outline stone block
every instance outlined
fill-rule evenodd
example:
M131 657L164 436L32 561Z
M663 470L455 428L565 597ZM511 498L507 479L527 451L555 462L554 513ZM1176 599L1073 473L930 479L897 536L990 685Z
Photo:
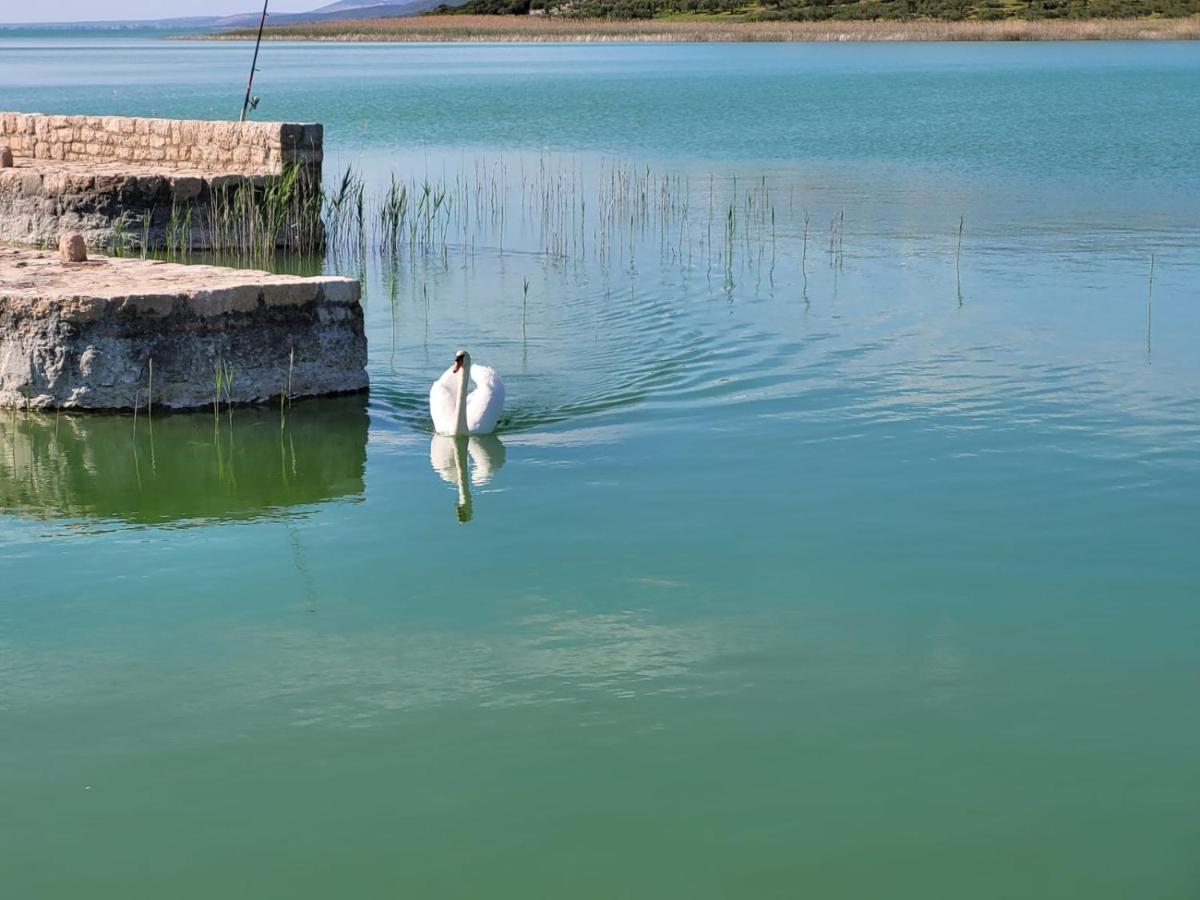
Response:
M65 299L58 304L58 312L64 322L79 324L89 323L97 321L102 317L107 305L107 301L94 297L71 297Z
M261 293L259 285L250 284L221 289L196 291L189 295L189 305L199 316L208 317L226 315L233 313L251 313L257 309Z
M82 235L76 232L68 232L61 236L59 242L59 254L62 262L71 263L84 262L87 258L86 244Z
M118 315L130 315L144 317L161 318L171 314L178 296L172 293L148 293L144 294L136 294L121 298L116 298L110 303Z
M262 291L262 297L264 304L268 307L275 307L298 306L311 303L317 299L318 291L318 284L311 280L297 280L292 282L265 284Z
M322 297L325 303L336 305L353 305L360 303L361 293L361 284L356 280L348 278L330 276L314 279L319 286Z
M182 176L174 179L172 186L172 198L174 203L184 203L196 200L200 196L203 185L202 179L198 177Z
M42 177L38 172L31 170L27 171L23 170L16 170L18 179L18 186L20 195L29 198L35 197L41 194L43 181Z
M284 149L290 149L295 147L301 143L304 132L304 126L297 124L289 124L285 123L280 126L280 143Z
M319 147L323 146L323 125L318 123L312 123L303 125L303 130L302 145L307 148Z

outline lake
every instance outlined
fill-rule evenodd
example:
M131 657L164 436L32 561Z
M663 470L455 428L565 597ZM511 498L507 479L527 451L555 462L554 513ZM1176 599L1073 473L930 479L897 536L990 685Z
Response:
M6 894L16 897L631 897L1192 898L1200 888L1200 652L1200 56L1194 44L360 45L265 44L256 118L325 123L327 183L351 167L365 185L367 236L336 239L323 268L364 278L372 393L278 409L146 418L0 415L0 841ZM2 109L215 118L238 114L251 46L134 36L0 33ZM498 438L462 446L431 439L425 396L459 345L505 376L509 407ZM428 234L381 253L373 213L393 174L414 191L446 191Z

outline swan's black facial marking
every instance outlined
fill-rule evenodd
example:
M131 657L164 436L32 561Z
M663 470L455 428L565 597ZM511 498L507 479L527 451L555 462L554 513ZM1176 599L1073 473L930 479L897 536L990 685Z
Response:
M455 360L453 368L453 372L456 373L460 370L464 362L464 358L466 354L465 350L458 350L455 356Z

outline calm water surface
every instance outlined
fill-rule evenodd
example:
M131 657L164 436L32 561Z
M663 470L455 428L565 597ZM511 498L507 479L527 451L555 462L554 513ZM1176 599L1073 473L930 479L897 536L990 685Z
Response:
M390 176L447 185L455 217L421 249L341 248L324 267L365 278L372 395L296 405L282 431L277 410L143 419L0 415L0 862L7 895L26 897L274 896L1192 898L1200 891L1200 653L1200 169L1200 54L1194 44L646 46L270 46L261 59L259 118L325 122L328 181L349 164L364 174L369 211ZM0 36L0 108L213 117L236 115L249 47L126 38ZM423 395L459 344L506 376L510 413L495 441L431 442Z

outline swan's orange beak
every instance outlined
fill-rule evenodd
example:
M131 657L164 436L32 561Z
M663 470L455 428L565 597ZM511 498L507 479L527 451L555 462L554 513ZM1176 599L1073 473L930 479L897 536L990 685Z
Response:
M461 361L456 358L452 371L453 373L457 373L461 368Z

